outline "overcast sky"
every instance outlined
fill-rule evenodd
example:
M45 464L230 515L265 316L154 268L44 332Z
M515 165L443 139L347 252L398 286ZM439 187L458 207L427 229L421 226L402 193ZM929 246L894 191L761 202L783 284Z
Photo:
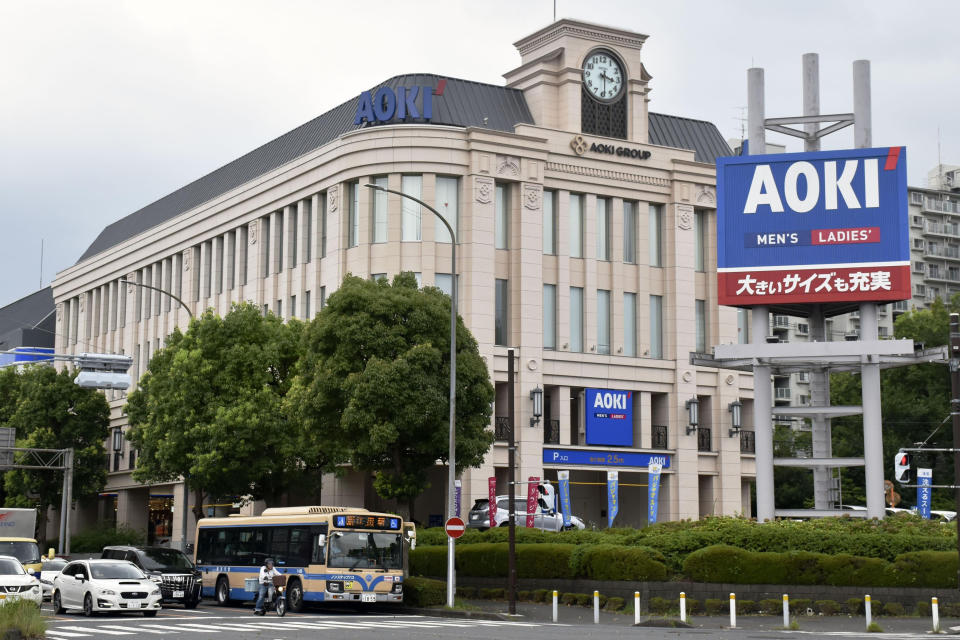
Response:
M0 0L0 210L4 241L1 256L0 306L41 287L40 239L46 246L41 283L49 285L56 272L73 264L103 227L394 75L423 71L502 85L502 74L520 64L512 43L553 21L553 0L335 2L300 0L28 1ZM711 120L727 138L739 137L746 99L746 70L753 65L766 68L767 117L801 114L801 54L819 52L822 113L852 112L852 61L872 60L874 146L907 145L910 185L924 185L927 171L938 163L938 127L944 164L960 164L960 50L947 23L955 21L955 2L845 1L557 0L557 14L648 34L643 54L652 79L652 111ZM853 146L851 128L824 140L825 149ZM771 134L768 141L790 142L789 150L801 150L800 143Z

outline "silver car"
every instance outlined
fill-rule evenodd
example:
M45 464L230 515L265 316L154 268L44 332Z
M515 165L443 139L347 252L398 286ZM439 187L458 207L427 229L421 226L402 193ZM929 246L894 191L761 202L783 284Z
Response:
M467 528L483 530L490 528L489 507L489 500L485 498L476 500L468 516ZM564 530L564 521L563 514L551 510L545 512L539 508L534 515L534 528L550 531L559 531ZM509 496L497 496L497 509L494 516L495 526L509 526ZM525 527L526 523L527 505L526 499L515 499L516 523L518 527ZM571 516L569 529L584 529L585 525L582 520L575 516Z

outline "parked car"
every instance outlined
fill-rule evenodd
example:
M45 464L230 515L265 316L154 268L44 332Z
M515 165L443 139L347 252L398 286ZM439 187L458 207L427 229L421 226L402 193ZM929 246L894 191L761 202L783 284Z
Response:
M39 580L32 575L28 574L24 567L16 557L5 555L0 555L0 605L23 599L33 601L39 607L42 603L42 591Z
M477 499L468 515L467 527L482 530L490 528L488 499ZM534 517L534 527L547 531L560 531L564 529L563 522L563 514L551 511L544 512L539 508ZM509 496L497 496L497 509L494 517L497 526L509 526ZM515 499L515 511L517 515L517 526L524 527L526 522L527 504L526 499ZM581 519L575 516L571 516L571 524L568 528L584 529L585 525Z
M81 609L88 618L98 611L143 613L147 617L153 617L161 607L161 595L159 586L131 562L99 559L72 561L54 578L52 602L54 611L58 615L70 609Z
M110 546L103 549L101 557L105 559L124 560L132 562L160 586L163 603L181 603L188 609L195 608L200 601L202 585L201 574L196 568L191 559L180 550L163 547Z
M40 574L40 581L43 593L43 599L46 600L52 596L53 588L53 578L67 565L68 561L62 558L54 557L55 558L45 559L42 562Z
M939 518L942 522L946 523L950 523L954 521L957 515L956 511L940 510L931 510L931 516L935 518Z

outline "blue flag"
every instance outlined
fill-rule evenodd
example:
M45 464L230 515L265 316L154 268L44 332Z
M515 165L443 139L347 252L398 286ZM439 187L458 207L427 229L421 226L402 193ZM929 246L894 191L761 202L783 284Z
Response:
M618 471L608 471L607 476L608 514L608 527L612 527L616 516L618 514L619 500Z
M930 519L931 515L932 487L932 469L917 468L917 508L920 515L926 519Z
M558 471L558 476L560 499L560 506L563 517L563 522L565 528L571 526L571 503L570 494L569 471Z
M648 469L648 523L652 524L657 522L658 514L658 500L662 465L650 462Z

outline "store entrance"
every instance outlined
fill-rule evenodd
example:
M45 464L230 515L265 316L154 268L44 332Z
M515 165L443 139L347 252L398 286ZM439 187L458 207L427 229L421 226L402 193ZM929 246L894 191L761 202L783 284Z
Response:
M173 495L159 494L151 494L149 502L149 518L147 530L147 545L152 546L169 546L170 542L173 523Z

